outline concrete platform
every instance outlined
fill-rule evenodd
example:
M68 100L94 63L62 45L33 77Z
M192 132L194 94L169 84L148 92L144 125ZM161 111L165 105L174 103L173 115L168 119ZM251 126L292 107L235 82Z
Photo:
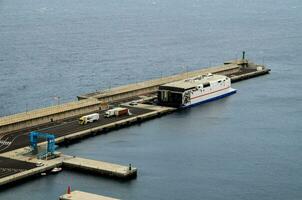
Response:
M0 178L0 186L1 186L24 179L32 176L37 175L43 172L45 172L53 169L54 168L59 166L62 165L62 162L61 162L57 160L46 163L44 166L39 167L35 167L27 170L21 171L17 173Z
M123 126L127 126L132 124L153 118L157 116L163 115L172 112L176 110L175 108L158 106L150 105L145 105L141 104L141 105L136 107L135 109L147 109L150 111L148 112L142 113L138 115L135 115L124 117L119 118L108 119L112 121L107 121L110 123L92 123L88 126L86 126L86 129L72 133L67 134L61 137L56 138L56 142L57 144L83 138L84 137L90 135L94 135L100 132L118 128ZM56 133L51 130L50 133ZM133 111L133 108L129 109ZM91 128L88 127L91 126ZM100 126L95 126L98 125Z
M129 170L129 166L115 164L107 162L99 161L66 155L61 154L60 152L56 152L58 157L50 160L42 160L38 159L34 156L30 156L27 151L27 148L24 148L13 151L7 152L1 155L0 160L0 186L6 185L13 182L33 176L38 175L44 172L50 172L53 168L58 167L73 169L77 169L87 173L87 172L99 174L105 176L116 178L127 179L135 178L137 175L137 168L133 167ZM36 164L38 162L42 164L41 166L37 167Z
M63 200L119 200L114 198L98 195L94 194L80 191L73 191L69 194L65 194L59 197L61 198L58 199Z
M68 118L84 114L90 112L94 112L99 110L100 106L100 101L93 99L88 99L84 101L75 101L49 107L42 108L26 112L20 113L13 115L2 117L0 117L0 135L3 135L5 133L27 128L33 126L37 126L55 121L57 121Z
M158 86L163 84L197 76L201 74L216 73L224 74L228 73L237 72L241 66L235 62L230 62L224 65L214 66L210 67L192 71L185 72L178 74L145 81L143 82L135 83L116 87L109 90L98 91L86 94L80 95L78 97L79 100L94 98L98 99L105 102L109 102L118 101L122 99L146 94L156 92L158 88Z
M35 130L33 131L38 131L46 133L54 134L56 138L56 142L59 143L65 140L71 139L78 138L78 136L84 136L91 133L91 131L96 131L101 130L104 128L110 129L118 126L125 121L131 121L137 117L143 116L146 114L154 112L154 110L140 108L131 108L130 111L133 114L130 116L124 116L108 118L104 118L104 111L100 111L100 118L98 121L84 125L79 125L78 118L68 119L67 121L63 121L59 124L51 124L47 127L37 128L33 127L32 129L27 130L27 132L22 130L15 132L7 134L4 136L2 136L2 140L8 141L7 145L0 145L0 153L6 152L27 146L29 146L29 132ZM44 140L39 140L40 143Z
M268 69L264 68L266 69L259 70L255 69L244 69L237 73L235 73L229 76L231 79L232 83L248 79L259 76L267 74L272 70Z
M111 130L150 119L172 112L177 109L173 108L153 105L151 100L149 104L141 104L140 99L153 100L157 86L165 82L170 82L181 78L195 76L200 73L213 73L224 74L230 77L233 82L239 81L269 73L270 70L261 65L257 65L246 61L242 62L234 61L229 61L226 65L215 68L201 70L182 74L141 83L124 86L105 92L99 92L86 95L82 97L84 99L93 97L101 100L106 99L110 102L116 102L118 99L118 105L123 104L123 106L129 107L133 115L127 116L122 116L114 118L103 118L103 111L100 112L101 117L99 121L80 126L78 122L78 117L63 119L58 122L54 122L32 127L28 127L11 132L7 132L1 135L0 146L0 151L2 158L0 158L0 186L9 183L44 172L58 166L66 166L70 168L74 168L102 174L103 175L112 176L120 178L129 178L136 177L137 169L124 166L104 162L66 156L47 161L42 161L45 166L37 167L35 166L37 159L26 157L23 153L27 149L22 147L29 146L28 132L34 130L54 134L56 137L56 143L64 142L68 143L72 140L79 139L89 135L94 135ZM13 116L13 118L7 117L6 123L16 123L24 119L21 117ZM137 105L132 105L124 99L136 100ZM34 113L40 120L39 113ZM3 120L2 126L6 126ZM137 98L142 95L144 98Z
M107 176L115 177L125 179L135 178L137 175L137 168L133 167L119 165L106 162L99 161L87 159L76 157L71 157L69 158L65 158L63 162L63 166L66 167L73 169L76 169L88 171L99 174Z
M146 119L154 118L163 114L172 111L172 108L166 108L154 106L135 106L130 109L132 116L123 116L116 118L103 118L103 111L100 112L101 117L99 121L84 125L79 125L77 117L66 119L62 119L62 121L54 123L49 123L39 127L33 127L3 134L0 141L0 153L9 151L24 147L29 145L28 136L28 132L33 130L53 134L55 135L57 143L64 142L68 143L72 140L84 137L88 135L94 135L104 131L107 132L108 130L115 129L122 126L142 121ZM125 98L130 99L138 101L141 99L153 99L148 95L156 93L158 85L176 80L211 72L212 73L224 74L230 77L233 82L239 81L269 73L270 69L264 67L264 66L255 64L247 61L248 60L236 60L234 61L229 61L224 65L207 69L204 69L168 77L162 78L158 80L152 80L136 84L114 88L109 91L103 92L92 93L82 98L109 98L111 103L116 101L109 96L116 96L118 100L118 104L128 104L124 102ZM125 95L127 97L123 98L117 97ZM17 121L22 119L15 117ZM144 98L139 98L139 96L144 96ZM135 93L138 90L142 92Z

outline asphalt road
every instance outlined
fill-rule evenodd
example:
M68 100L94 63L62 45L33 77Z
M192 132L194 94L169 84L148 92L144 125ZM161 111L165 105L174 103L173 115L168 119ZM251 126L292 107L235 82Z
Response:
M139 108L131 107L129 111L133 114L129 116L124 116L108 118L103 118L104 111L100 112L100 118L98 121L84 125L80 125L78 122L79 117L71 118L65 120L59 123L56 122L41 126L30 129L24 130L8 133L0 137L0 153L2 153L23 147L29 146L29 135L30 131L38 131L43 133L47 133L54 134L56 138L67 135L92 128L100 126L121 120L147 113L153 111L151 110ZM44 140L42 139L39 141L41 142Z
M36 167L34 163L32 163L21 161L11 159L3 157L0 157L0 178L1 178L14 174L27 170L31 169Z

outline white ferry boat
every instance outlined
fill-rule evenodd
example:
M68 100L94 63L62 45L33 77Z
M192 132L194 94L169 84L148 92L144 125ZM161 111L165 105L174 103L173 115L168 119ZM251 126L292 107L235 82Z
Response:
M158 102L160 105L176 107L184 108L193 106L197 104L204 103L211 101L231 95L236 93L236 89L231 88L231 79L223 75L219 75L207 74L209 75L204 75L179 81L174 82L159 86L158 97Z

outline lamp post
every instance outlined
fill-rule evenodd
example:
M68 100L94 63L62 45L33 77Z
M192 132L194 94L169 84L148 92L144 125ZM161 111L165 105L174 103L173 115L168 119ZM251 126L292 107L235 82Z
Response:
M61 104L60 103L60 97L59 96L55 96L54 99L57 100L57 105Z

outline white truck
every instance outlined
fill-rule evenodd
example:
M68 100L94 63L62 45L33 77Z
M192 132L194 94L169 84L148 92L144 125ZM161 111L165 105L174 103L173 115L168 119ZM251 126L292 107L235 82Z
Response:
M91 123L95 121L98 121L100 116L99 113L94 113L92 114L86 115L81 117L80 119L79 117L79 124L83 125L89 123Z
M114 108L106 111L104 116L107 118L115 116L130 115L131 115L131 114L128 108L116 107L118 108Z

